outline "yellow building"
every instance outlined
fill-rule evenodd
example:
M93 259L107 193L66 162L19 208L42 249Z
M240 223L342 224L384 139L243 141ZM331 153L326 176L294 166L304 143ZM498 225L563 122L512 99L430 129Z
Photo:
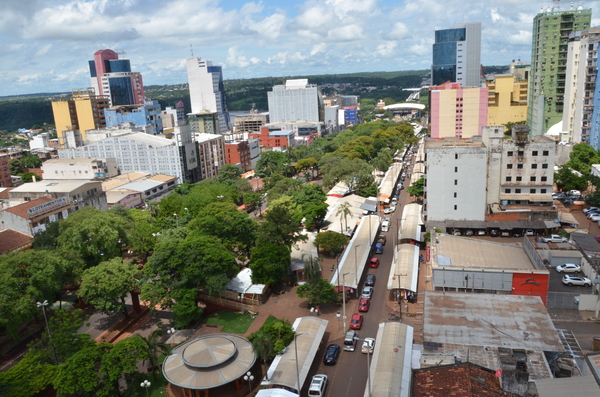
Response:
M104 109L109 107L110 101L108 97L95 95L93 90L91 89L73 89L71 97L52 99L52 107L57 134L60 148L64 148L65 140L63 132L73 130L78 131L81 135L81 140L86 140L86 135L85 131L88 130L106 127Z
M503 74L501 75L495 75L495 79L487 83L489 91L488 106L488 121L487 125L492 125L494 126L503 125L509 122L517 122L527 120L527 94L528 84L526 80L520 80L509 74Z

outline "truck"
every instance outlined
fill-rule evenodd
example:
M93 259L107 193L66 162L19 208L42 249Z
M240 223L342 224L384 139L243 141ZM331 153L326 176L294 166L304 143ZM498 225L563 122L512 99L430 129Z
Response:
M557 234L553 234L549 236L544 236L542 237L542 241L545 243L559 243L568 242L568 239L564 238Z

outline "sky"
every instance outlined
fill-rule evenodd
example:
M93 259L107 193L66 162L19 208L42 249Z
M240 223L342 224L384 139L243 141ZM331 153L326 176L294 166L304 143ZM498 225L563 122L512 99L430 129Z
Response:
M1 0L0 21L0 96L49 92L63 92L90 86L88 63L95 51L108 48L123 54L119 57L131 59L132 70L142 73L145 85L187 83L185 59L192 56L210 60L216 65L223 66L224 79L382 71L430 69L435 30L449 28L460 22L482 21L482 65L507 65L513 60L530 61L532 20L542 7L547 8L553 1L538 2L515 0L494 1L454 0L265 0L261 1L215 0ZM582 2L585 9L600 10L600 0ZM592 26L599 26L600 20L592 11ZM560 9L570 9L572 2L561 1Z

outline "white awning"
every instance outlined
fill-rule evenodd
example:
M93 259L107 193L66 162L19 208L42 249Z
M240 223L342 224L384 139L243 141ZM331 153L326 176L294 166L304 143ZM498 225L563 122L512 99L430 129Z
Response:
M419 261L419 247L412 244L400 244L398 250L395 251L392 265L389 274L387 288L388 290L401 289L417 292Z
M404 206L401 221L402 222L398 238L399 242L403 239L411 239L417 241L422 241L421 232L421 226L423 222L421 218L422 205L414 203L412 204L408 204Z

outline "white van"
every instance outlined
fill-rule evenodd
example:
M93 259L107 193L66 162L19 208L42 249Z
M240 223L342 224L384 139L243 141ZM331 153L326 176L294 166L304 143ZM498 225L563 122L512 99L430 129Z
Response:
M387 232L389 231L390 223L389 221L383 221L382 224L382 229L381 227L382 232Z
M318 374L313 376L311 383L309 387L308 396L323 396L327 385L328 379L327 375L322 374Z

